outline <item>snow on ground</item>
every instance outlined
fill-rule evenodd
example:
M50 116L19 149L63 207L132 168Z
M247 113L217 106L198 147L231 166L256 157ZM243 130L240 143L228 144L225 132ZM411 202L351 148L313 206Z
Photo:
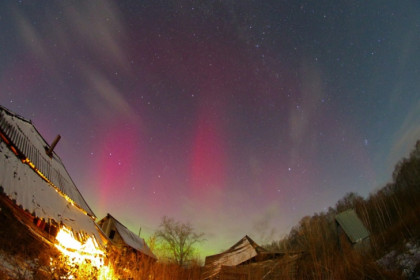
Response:
M0 250L0 271L3 272L3 276L6 275L12 279L30 279L35 266L36 266L36 261L30 261L22 259L18 257L9 255L7 252Z
M420 264L420 245L416 244L417 243L411 241L406 243L403 252L398 252L395 250L393 250L387 254L377 261L379 265L389 270L395 271L396 270L402 270L402 276L406 277L409 279L420 279L420 273L415 271L416 267Z

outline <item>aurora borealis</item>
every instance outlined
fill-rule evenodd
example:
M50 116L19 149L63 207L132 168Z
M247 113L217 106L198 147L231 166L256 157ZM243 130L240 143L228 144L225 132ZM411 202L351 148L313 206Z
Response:
M395 163L408 154L420 136L420 7L419 1L316 1L312 3L303 1L97 1L3 1L0 5L0 104L32 121L47 141L52 142L57 134L63 136L56 149L76 184L98 218L110 213L136 233L140 230L145 239L156 229L164 215L192 224L197 230L205 233L207 241L202 246L202 255L221 252L248 233L259 244L283 237L303 216L325 210L350 191L366 196L390 180Z

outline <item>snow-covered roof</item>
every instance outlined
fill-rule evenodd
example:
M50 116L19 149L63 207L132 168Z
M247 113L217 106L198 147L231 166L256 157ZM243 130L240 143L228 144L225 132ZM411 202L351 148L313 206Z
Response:
M0 106L0 132L9 139L0 138L0 186L3 192L19 206L40 218L48 221L50 219L63 224L81 234L93 235L99 243L103 245L99 230L93 219L78 207L82 206L85 211L93 216L92 212L78 191L64 167L56 154L50 159L45 153L44 147L46 143L30 122L11 113ZM67 195L71 200L67 199L55 188L38 174L25 160L25 156L43 173L56 187ZM4 141L9 141L17 151L12 151L11 146ZM77 208L73 203L79 204Z
M43 175L63 193L69 197L76 205L80 207L90 215L95 216L93 212L88 205L82 196L69 175L58 155L55 152L51 158L46 154L45 149L49 147L49 145L43 138L31 122L17 115L12 113L5 108L0 106L0 129L11 141L13 145L23 157L28 158Z
M261 254L267 253L267 251L256 243L249 237L247 235L244 237L229 249L219 254L206 257L205 262L205 267L203 275L203 279L207 279L212 277L216 275L220 272L222 266L236 266L241 264Z
M112 216L109 213L106 218L108 218L112 220L115 227L117 231L123 240L125 244L146 255L154 259L157 259L144 240L144 239L138 236L131 231L116 219Z

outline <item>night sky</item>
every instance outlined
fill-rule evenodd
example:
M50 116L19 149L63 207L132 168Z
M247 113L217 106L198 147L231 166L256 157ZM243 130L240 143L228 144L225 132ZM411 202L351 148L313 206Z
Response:
M57 134L63 136L56 149L79 189L99 219L109 212L132 230L146 238L156 229L164 215L193 224L197 230L206 233L207 240L202 246L202 257L226 249L248 233L258 244L280 239L304 216L327 210L348 192L356 192L365 197L389 181L396 162L409 153L420 134L420 1L232 1L0 1L0 104L32 121L47 141L51 143Z

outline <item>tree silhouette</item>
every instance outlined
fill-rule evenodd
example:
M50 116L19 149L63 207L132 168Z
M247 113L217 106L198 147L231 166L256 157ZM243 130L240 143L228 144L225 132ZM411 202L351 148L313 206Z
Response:
M164 216L158 229L155 233L156 238L163 243L164 248L166 249L169 254L171 259L175 262L181 266L186 265L194 256L195 249L194 244L204 241L204 233L196 233L193 228L191 224L187 223L181 223L171 218Z

